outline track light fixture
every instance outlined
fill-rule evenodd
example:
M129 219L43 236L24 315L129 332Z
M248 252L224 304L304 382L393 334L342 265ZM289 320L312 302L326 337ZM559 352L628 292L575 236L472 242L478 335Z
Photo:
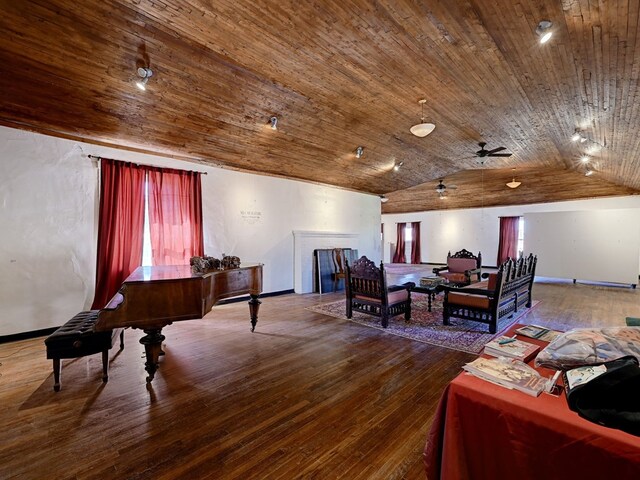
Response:
M270 122L270 126L272 130L277 130L277 127L278 119L276 116L272 116L269 121Z
M589 169L585 172L585 176L590 176L594 174L595 172L594 170L590 169Z
M360 146L359 145L356 149L356 153L355 154L356 158L360 159L363 156L364 152L364 147Z
M146 67L138 67L137 72L138 76L142 78L136 82L136 86L141 90L146 90L146 85L148 81L148 80L153 74L152 70L150 68Z
M399 171L400 167L404 166L402 161L400 162L395 164L393 168L393 169L395 172Z
M553 23L549 21L544 20L540 22L536 28L536 33L540 38L540 43L543 44L547 42L551 37L553 33L552 29Z
M578 129L576 128L573 135L572 134L571 140L574 142L578 142L583 143L587 141L587 137Z

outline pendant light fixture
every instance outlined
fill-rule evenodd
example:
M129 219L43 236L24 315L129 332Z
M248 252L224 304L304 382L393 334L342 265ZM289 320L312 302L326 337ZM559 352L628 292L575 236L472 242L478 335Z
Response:
M520 186L521 184L521 182L516 182L515 179L515 173L514 174L512 181L505 184L509 187L509 188L514 189ZM515 171L515 167L513 170L515 172Z
M412 134L418 137L425 137L431 133L435 129L435 125L431 123L425 123L424 112L424 104L426 103L426 99L422 99L418 101L421 106L421 123L415 125L410 128Z

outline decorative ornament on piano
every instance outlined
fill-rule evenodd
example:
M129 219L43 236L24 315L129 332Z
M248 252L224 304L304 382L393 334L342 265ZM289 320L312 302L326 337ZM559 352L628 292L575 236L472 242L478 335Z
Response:
M203 256L201 257L197 256L191 257L190 264L194 273L205 273L214 270L224 270L228 269L239 268L241 263L239 257L233 256L226 256L223 252L223 256L222 260L208 256Z
M240 258L236 256L228 256L223 253L223 257L221 262L222 264L222 269L228 269L239 268L241 263Z

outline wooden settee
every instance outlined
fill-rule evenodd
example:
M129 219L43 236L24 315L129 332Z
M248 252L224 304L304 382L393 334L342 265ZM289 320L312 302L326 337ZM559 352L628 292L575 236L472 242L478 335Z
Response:
M509 259L501 265L496 273L489 274L488 280L460 288L444 287L445 292L443 306L443 324L448 326L452 317L488 323L490 333L496 333L498 322L501 318L511 316L523 307L531 307L532 297L531 292L534 279L537 257L532 254L526 257L522 257L516 261Z

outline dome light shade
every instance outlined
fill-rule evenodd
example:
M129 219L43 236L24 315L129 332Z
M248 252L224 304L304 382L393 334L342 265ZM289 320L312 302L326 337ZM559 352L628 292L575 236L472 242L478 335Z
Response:
M515 181L515 169L513 169L514 173L514 175L512 181L505 184L509 187L509 188L514 189L520 186L521 184L521 182L519 182Z
M418 101L421 106L421 123L415 125L410 128L410 132L414 135L418 137L425 137L431 133L435 128L435 124L425 122L424 113L424 104L426 103L426 99L422 99Z
M417 124L411 127L410 130L412 134L418 137L424 137L428 135L435 129L435 125L431 123L420 123L422 124Z

